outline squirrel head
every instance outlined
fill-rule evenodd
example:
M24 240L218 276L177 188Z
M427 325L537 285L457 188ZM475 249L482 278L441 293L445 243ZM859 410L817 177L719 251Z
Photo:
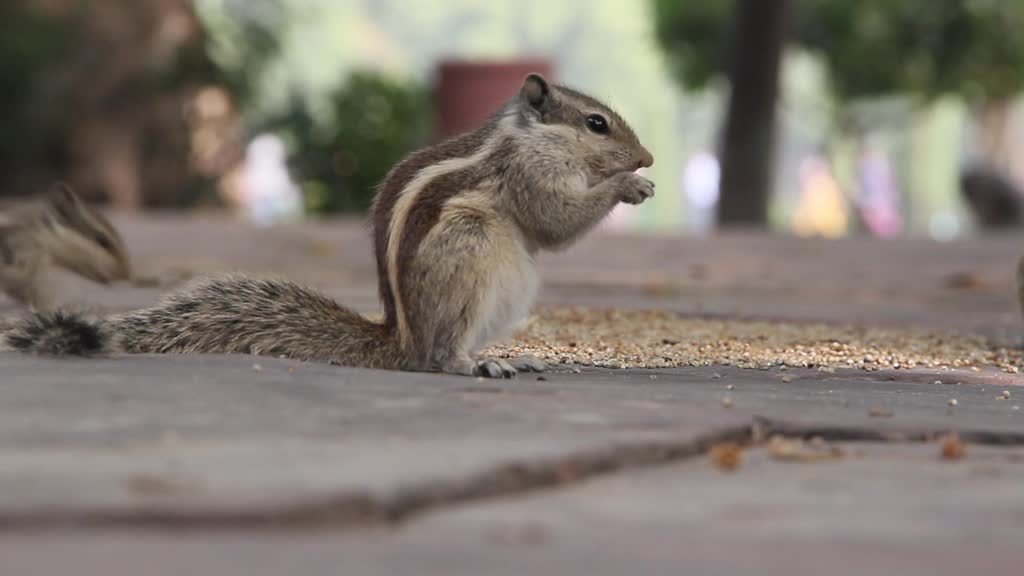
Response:
M550 132L552 138L567 140L565 144L581 151L591 182L595 183L621 172L631 172L653 165L653 156L641 143L627 122L606 105L595 99L565 86L550 84L541 75L533 73L526 77L520 90L519 105L527 122L540 124L553 128Z
M91 280L102 283L131 278L132 273L130 262L122 239L116 230L104 216L87 206L68 185L61 183L52 186L45 198L52 217L47 244L54 259L63 266Z

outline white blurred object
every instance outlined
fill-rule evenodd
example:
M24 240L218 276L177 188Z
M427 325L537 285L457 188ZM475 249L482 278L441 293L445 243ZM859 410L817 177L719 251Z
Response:
M960 224L956 215L950 212L941 212L933 215L929 221L929 234L934 240L941 241L950 241L957 237L960 232Z
M686 163L682 178L684 191L688 208L687 217L691 229L696 232L706 232L712 228L715 220L715 212L719 199L720 171L720 165L715 155L705 152L694 154Z
M267 226L283 221L300 219L303 214L303 206L301 190L292 182L287 170L285 149L281 140L274 135L261 135L253 140L248 146L242 175L244 189L242 195L243 209L251 221L257 224Z

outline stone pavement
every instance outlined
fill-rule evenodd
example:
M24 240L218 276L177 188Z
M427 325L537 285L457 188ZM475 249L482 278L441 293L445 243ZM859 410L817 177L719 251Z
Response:
M391 373L241 356L139 356L89 360L52 360L0 353L0 574L536 574L1017 574L1024 531L1024 379L1001 372L742 370L724 367L639 371L571 368L499 382L426 374ZM567 253L543 257L544 303L657 307L707 315L906 324L975 332L1016 342L1019 327L1009 282L1020 241L1011 237L959 242L798 241L750 234L706 239L596 236ZM375 311L370 250L358 224L332 224L259 232L212 220L118 220L136 254L150 270L179 266L195 271L230 268L279 273L320 286L350 305ZM62 286L67 299L115 309L143 305L158 297L160 289L98 288L74 280ZM843 450L837 458L818 461L781 460L764 441L774 435L821 439ZM721 469L705 453L722 441L746 446L736 470ZM963 459L942 460L937 438L953 430L968 444Z

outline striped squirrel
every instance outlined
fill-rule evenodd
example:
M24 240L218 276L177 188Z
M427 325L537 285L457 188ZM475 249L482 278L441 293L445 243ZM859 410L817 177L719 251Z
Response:
M512 332L528 315L539 285L534 260L537 251L565 248L599 222L619 203L639 204L654 194L654 183L634 172L654 162L625 120L600 101L530 73L515 96L478 129L415 152L395 166L377 189L372 211L379 293L384 307L384 322L372 321L311 290L288 281L232 275L203 279L151 308L95 320L61 311L32 315L19 321L6 337L9 346L26 352L83 355L107 351L135 353L248 353L371 368L432 371L497 378L514 376L518 370L544 370L547 365L532 356L510 360L472 357L483 345Z
M99 283L106 284L116 280L130 279L132 271L122 238L108 220L85 204L69 186L58 183L42 196L13 204L10 208L0 213L0 290L19 303L37 308L48 308L51 304L52 296L45 285L44 273L50 266L57 266Z

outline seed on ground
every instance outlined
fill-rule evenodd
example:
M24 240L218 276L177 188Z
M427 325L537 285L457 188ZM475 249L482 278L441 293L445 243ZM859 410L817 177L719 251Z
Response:
M831 373L837 368L873 371L947 366L966 367L975 372L986 366L1015 374L1024 362L1024 351L998 345L978 335L891 328L875 328L852 325L688 318L666 311L568 308L543 308L512 340L485 351L489 356L508 357L530 354L552 363L629 368L660 368L729 366L746 369L766 369L774 367L812 368ZM722 378L716 372L711 378Z

